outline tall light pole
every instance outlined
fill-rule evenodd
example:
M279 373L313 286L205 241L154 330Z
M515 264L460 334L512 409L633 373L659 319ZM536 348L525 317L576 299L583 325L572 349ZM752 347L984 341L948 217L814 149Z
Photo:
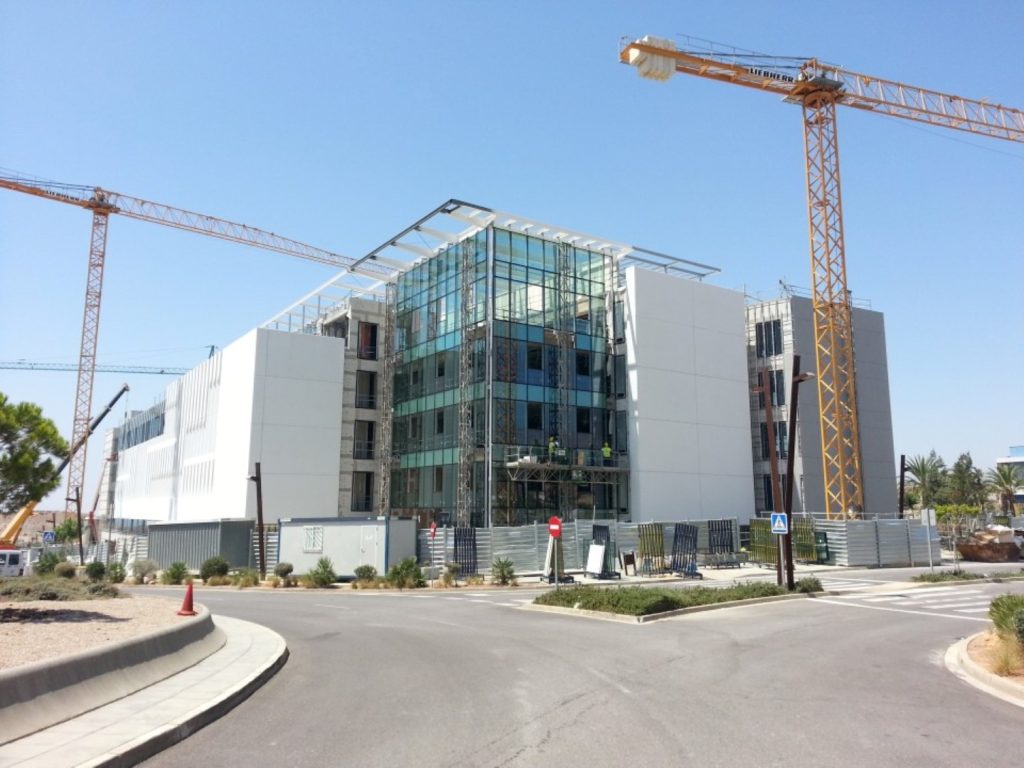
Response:
M787 589L793 590L795 586L794 579L794 566L792 546L792 535L794 524L792 513L793 483L797 422L798 387L800 383L814 377L809 373L800 373L800 356L794 353L793 359L790 403L789 408L789 432L788 437L785 500L785 510L788 522L788 531L784 537L784 543L786 562Z
M256 486L257 524L259 568L261 580L266 578L266 566L262 498L262 489L261 466L261 462L255 462L255 474L247 478L251 481L255 482Z

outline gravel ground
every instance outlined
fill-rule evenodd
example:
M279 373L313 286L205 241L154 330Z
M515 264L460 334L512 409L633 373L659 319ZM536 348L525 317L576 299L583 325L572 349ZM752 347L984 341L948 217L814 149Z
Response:
M122 640L193 619L175 615L180 606L173 600L133 596L107 600L62 601L0 602L0 670L40 660L60 657L71 653Z

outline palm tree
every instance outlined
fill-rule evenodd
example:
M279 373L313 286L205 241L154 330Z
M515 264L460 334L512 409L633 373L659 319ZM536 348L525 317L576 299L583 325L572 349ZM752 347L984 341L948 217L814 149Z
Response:
M933 450L927 457L919 455L911 458L906 464L906 471L911 475L920 495L920 503L922 509L930 508L933 504L936 496L941 487L946 471L944 462Z
M999 497L1000 508L1004 514L1015 514L1014 498L1018 488L1024 486L1024 479L1016 466L1011 464L1001 464L986 472L989 489Z

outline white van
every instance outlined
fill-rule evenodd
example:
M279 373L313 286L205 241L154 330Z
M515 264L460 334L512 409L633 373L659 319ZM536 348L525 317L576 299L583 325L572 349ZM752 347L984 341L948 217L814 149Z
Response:
M28 559L28 552L24 552L15 550L0 550L0 577L13 576L23 576Z

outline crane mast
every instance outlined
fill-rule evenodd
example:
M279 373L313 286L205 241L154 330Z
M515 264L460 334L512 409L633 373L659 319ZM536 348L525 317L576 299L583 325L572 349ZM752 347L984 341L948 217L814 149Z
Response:
M804 136L817 374L826 516L833 519L863 512L864 499L856 389L851 300L847 285L836 115L837 104L891 116L1010 141L1024 142L1024 111L856 73L812 58L774 56L701 42L680 51L673 40L648 36L625 44L620 51L620 62L636 67L642 77L664 81L677 72L773 93L802 107Z
M87 446L84 439L88 431L96 360L109 215L115 214L247 245L328 265L364 277L378 280L392 276L395 270L382 260L359 261L245 225L95 187L68 184L19 176L0 175L0 187L79 207L93 212L71 445L83 445L73 455L69 466L67 511L72 511L75 488L82 489L87 457Z

